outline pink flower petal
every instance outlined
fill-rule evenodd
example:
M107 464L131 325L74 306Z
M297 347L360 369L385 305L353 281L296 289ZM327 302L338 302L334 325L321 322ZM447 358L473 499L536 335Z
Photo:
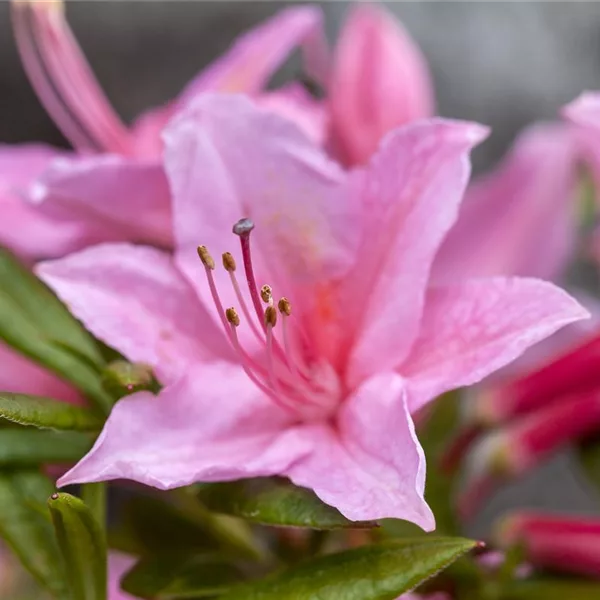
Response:
M297 83L291 83L272 92L264 93L255 100L259 105L291 120L297 125L314 144L321 146L325 144L327 134L328 114L323 101L318 100L309 94L303 86Z
M266 86L269 79L288 57L294 48L298 46L304 47L308 70L322 79L327 71L327 51L322 30L322 11L316 6L300 6L288 8L277 13L274 17L240 37L227 53L202 72L186 86L179 99L182 104L186 104L203 92L212 91L235 93L256 93Z
M63 400L70 403L81 403L81 396L74 388L28 358L18 353L4 344L0 344L0 391L36 395Z
M231 250L240 266L239 240L232 232L232 225L243 217L250 217L256 226L252 236L255 268L259 284L273 284L276 296L286 295L294 302L296 289L342 274L353 261L359 234L357 198L348 188L346 174L314 146L292 122L258 108L245 97L230 95L205 95L166 129L166 167L173 194L175 228L178 250L178 262L192 282L199 282L198 291L203 301L213 306L196 251L197 244L205 244L217 260L222 252ZM215 272L225 307L238 305L226 272L218 268Z
M567 127L553 124L532 126L519 136L514 146L495 171L477 180L468 188L459 218L440 250L435 264L434 279L450 282L462 277L500 275L522 275L555 279L564 268L573 251L575 230L576 156L575 138Z
M457 217L458 208L470 173L469 150L487 134L486 128L476 124L435 119L408 125L390 135L367 169L367 179L362 190L363 230L363 245L354 275L348 278L343 301L346 323L355 323L358 330L348 369L353 382L360 381L371 374L396 365L406 356L418 332L430 267L440 244Z
M212 363L191 368L183 378L154 396L148 392L141 392L122 399L117 403L93 449L59 481L59 485L124 478L133 480L162 489L174 488L200 481L219 481L281 473L310 449L309 441L300 428L290 428L289 417L261 393L250 381L242 369L229 363Z
M59 296L94 335L119 351L132 361L145 362L153 366L163 383L171 382L195 361L229 351L224 338L216 329L197 301L193 291L175 268L169 255L155 249L125 244L104 244L73 254L65 259L42 263L37 268L38 274Z
M136 561L136 558L114 551L109 554L108 561L108 581L107 600L135 600L135 597L122 591L120 585L121 579L130 568L132 568Z
M36 181L30 192L30 199L40 212L57 220L76 223L82 230L80 243L76 249L102 241L124 241L147 242L162 246L170 246L172 242L172 231L169 190L163 169L159 162L136 160L108 154L100 156L56 159Z
M419 118L432 116L434 103L432 85L426 62L419 49L401 25L383 8L365 4L354 8L342 30L341 37L336 47L330 92L330 103L333 122L334 146L347 164L365 163L376 150L383 136L395 127Z
M17 146L0 145L0 220L0 243L27 260L62 254L79 242L80 229L75 223L67 223L42 214L27 203L23 196L30 183L57 157L67 156L65 152L37 144L26 144Z
M389 517L405 519L415 523L427 531L433 530L435 525L434 517L423 497L425 481L425 458L416 436L406 401L405 381L398 374L384 373L367 380L344 404L334 427L315 425L312 433L315 447L312 453L292 465L287 474L296 484L312 488L320 498L352 520L369 520Z
M526 349L569 323L588 317L589 313L565 292L549 283L538 280L519 278L491 278L464 282L453 286L434 288L429 291L421 325L421 330L409 357L398 369L409 380L410 410L414 412L432 398L447 390L476 383L489 374L515 359Z

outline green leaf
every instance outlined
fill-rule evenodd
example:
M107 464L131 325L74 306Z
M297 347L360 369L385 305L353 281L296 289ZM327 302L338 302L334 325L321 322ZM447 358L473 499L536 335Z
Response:
M591 600L596 598L600 598L600 583L578 579L558 578L549 578L545 579L522 581L514 581L503 589L497 597L501 600Z
M27 467L50 463L68 463L75 462L82 458L91 448L93 441L89 435L75 431L49 431L18 427L16 428L0 429L0 467Z
M70 587L73 600L106 600L107 594L107 560L106 543L102 530L88 508L80 499L65 493L56 493L51 496L48 503L57 541L66 566L68 583Z
M22 425L61 430L97 431L102 428L103 422L97 414L86 408L72 405L57 400L36 396L0 392L0 417Z
M234 521L229 517L213 514L200 504L195 497L183 490L172 490L171 492L157 496L135 496L126 503L122 512L122 521L118 529L111 531L110 540L119 549L144 555L180 553L204 553L208 551L231 552L239 556L250 558L261 558L253 546L251 533L244 522ZM122 544L123 540L127 541L127 547Z
M124 577L121 584L123 590L137 597L159 600L168 600L184 598L197 598L212 597L226 592L243 579L241 571L235 565L218 556L202 555L183 557L176 555L145 558L136 564Z
M344 517L338 510L322 502L311 490L295 486L281 478L256 478L231 482L204 484L199 487L199 497L210 510L239 517L250 521L267 525L290 527L303 527L315 529L364 528L378 526L373 522L353 522Z
M31 471L0 473L0 535L19 558L23 566L32 574L35 579L56 597L62 599L66 597L65 576L63 566L53 532L45 502L49 495L53 493L54 487L50 480L39 472ZM43 511L39 511L41 506L45 507Z
M72 383L91 399L107 414L110 409L113 400L101 385L100 373L105 362L93 338L45 285L7 251L0 248L0 339Z
M222 600L324 600L391 600L404 593L411 590L476 546L476 542L459 538L446 538L427 537L412 539L401 539L354 549L313 559L260 580L237 587L220 599Z

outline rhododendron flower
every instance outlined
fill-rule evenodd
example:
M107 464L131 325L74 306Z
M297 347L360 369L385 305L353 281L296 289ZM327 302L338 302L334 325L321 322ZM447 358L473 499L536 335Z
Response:
M13 3L13 19L16 38L26 71L42 103L77 152L71 153L37 145L7 146L0 147L0 242L29 258L56 257L94 243L113 240L129 240L167 247L173 243L169 190L161 161L162 147L159 134L173 113L199 95L211 90L250 94L261 100L261 91L272 74L296 45L306 44L310 66L315 73L326 68L320 36L321 11L313 7L290 7L239 39L226 55L211 65L190 82L181 95L166 106L147 111L129 127L122 122L104 95L65 20L63 2L20 1ZM320 113L312 106L310 98L298 85L263 96L277 111L302 113L302 122L310 132L318 128L312 121L321 119Z
M518 356L526 348L587 313L575 301L554 285L531 279L480 279L439 287L429 285L429 271L438 247L454 221L469 173L468 152L487 132L477 124L440 120L418 122L394 132L366 168L348 172L331 162L293 123L256 106L241 96L213 95L194 102L166 129L166 164L174 201L176 260L158 250L124 244L106 244L39 266L39 273L94 334L132 360L151 364L165 387L158 397L144 391L118 401L92 451L61 480L61 484L127 478L164 489L193 483L277 474L309 488L352 520L403 517L430 531L435 524L424 498L425 462L410 415L443 391L474 383ZM223 255L223 267L217 266L211 252Z

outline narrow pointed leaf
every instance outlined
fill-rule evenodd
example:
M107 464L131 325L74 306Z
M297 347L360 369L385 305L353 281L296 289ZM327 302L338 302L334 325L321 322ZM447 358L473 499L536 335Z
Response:
M0 467L28 467L51 463L70 463L78 461L90 450L93 440L90 436L80 432L72 431L49 431L18 427L12 428L0 429Z
M123 590L137 597L159 600L170 600L186 598L199 598L212 597L226 592L242 579L242 575L239 569L232 563L216 556L202 555L183 557L172 555L168 557L154 557L142 559L126 574L121 583Z
M380 544L362 547L313 559L260 580L237 587L220 599L222 600L324 600L390 600L412 589L450 564L462 555L475 547L478 543L464 539L427 537L423 538L396 540Z
M57 541L67 569L67 579L70 587L73 600L107 600L107 561L106 544L103 531L88 508L80 499L65 493L56 493L51 496L48 503Z
M209 509L266 525L290 527L304 527L314 529L364 528L377 527L377 522L353 522L347 519L336 509L324 503L310 490L296 486L280 478L256 478L231 482L204 484L199 487L199 497Z
M7 251L0 248L0 339L72 383L107 413L113 401L101 385L100 372L104 364L102 355L93 338L45 285Z
M22 425L61 430L98 431L102 428L103 423L97 414L86 408L72 405L56 400L42 397L2 392L0 396L0 417Z
M38 472L32 471L13 472L0 473L0 536L14 552L24 566L38 582L58 598L68 598L63 565L45 504L46 499L54 491L54 487L48 478ZM40 506L44 506L44 511L40 511Z

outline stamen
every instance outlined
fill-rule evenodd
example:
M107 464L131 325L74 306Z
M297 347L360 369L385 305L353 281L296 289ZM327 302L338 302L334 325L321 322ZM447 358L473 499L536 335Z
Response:
M266 284L261 287L260 294L262 299L264 303L268 304L271 306L273 305L272 294L272 288L268 285Z
M281 325L284 347L288 365L294 377L304 383L303 378L310 379L310 374L304 365L291 341L289 331L288 320L292 313L291 303L287 298L283 297L278 302L279 311L282 316Z
M241 348L237 334L236 326L230 322L229 327L231 334L232 343L240 358L240 362L243 369L252 382L262 391L267 395L281 408L295 415L297 414L297 410L293 407L288 406L285 402L283 402L279 394L275 393L260 380L252 370L249 365Z
M31 0L13 2L13 25L21 58L32 85L46 109L75 148L84 151L109 151L128 155L132 147L132 135L116 114L96 80L64 17L64 3L60 1L38 2Z
M215 270L215 262L208 250L205 246L198 246L197 251L200 258L205 267L211 270Z
M240 323L240 319L238 314L234 307L229 307L225 312L228 322L236 327L238 327Z
M222 323L226 331L229 329L229 324L225 315L222 303L217 290L212 271L214 270L215 266L214 260L205 246L199 246L197 249L198 254L205 268L205 271L211 294Z
M224 252L222 256L223 265L226 271L231 272L235 272L236 268L236 263L234 258L232 254L228 252Z
M277 322L277 313L276 309L272 306L268 306L265 310L264 317L264 321L266 326L271 328L275 326Z

